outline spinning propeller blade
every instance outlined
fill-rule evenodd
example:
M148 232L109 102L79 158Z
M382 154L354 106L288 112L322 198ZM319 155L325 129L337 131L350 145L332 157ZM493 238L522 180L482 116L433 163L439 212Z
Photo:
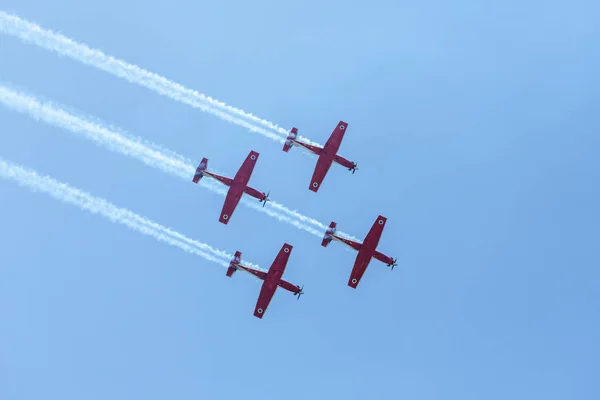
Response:
M299 300L300 297L303 293L304 295L303 289L304 285L301 286L303 287L298 287L299 291L296 293L294 294L297 296L297 300Z
M270 192L270 190L266 195L264 199L259 201L263 203L263 209L266 204L266 202L270 200L269 198Z

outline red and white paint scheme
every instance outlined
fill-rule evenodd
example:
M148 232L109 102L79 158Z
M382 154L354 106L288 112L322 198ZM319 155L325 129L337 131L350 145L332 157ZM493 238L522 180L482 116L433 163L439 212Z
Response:
M325 144L323 148L302 142L297 139L298 129L294 127L290 132L283 147L283 151L288 152L294 145L302 147L315 154L319 157L309 187L309 191L317 192L329 170L333 162L337 163L347 168L353 173L358 169L357 164L342 157L337 154L345 133L348 126L346 122L340 121Z
M358 252L348 283L349 287L356 288L368 266L372 258L374 258L387 264L392 270L397 264L396 260L376 250L378 244L387 220L387 218L379 215L362 243L356 242L336 235L336 223L332 221L327 230L322 241L322 247L327 247L332 240L336 240L346 244Z
M250 273L255 276L264 281L254 311L254 316L261 319L266 311L275 293L277 286L291 292L299 298L303 293L303 288L281 279L287 265L288 260L293 247L285 242L268 271L264 272L245 266L241 264L241 252L237 251L230 263L226 273L227 277L232 277L236 270L240 269Z
M200 179L204 176L212 178L220 182L229 187L219 220L224 224L228 223L244 192L245 193L257 199L263 203L263 207L269 199L268 195L249 186L247 184L250 179L257 161L259 153L255 151L251 151L243 163L233 179L213 173L207 170L208 158L203 158L197 168L193 178L193 183L198 183Z

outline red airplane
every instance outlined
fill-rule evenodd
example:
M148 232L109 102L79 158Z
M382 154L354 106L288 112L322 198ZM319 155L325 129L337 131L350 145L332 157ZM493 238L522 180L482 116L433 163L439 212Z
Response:
M295 126L290 132L283 147L283 151L287 152L295 145L302 147L319 156L312 178L309 190L317 192L333 162L335 162L347 168L353 173L358 169L357 164L338 155L337 152L342 142L348 124L341 120L325 144L323 148L302 142L296 139L298 130Z
M255 151L251 151L245 160L233 179L213 173L207 170L208 158L203 158L197 168L193 178L193 183L198 183L203 176L207 176L213 178L229 187L229 189L224 203L219 221L225 224L227 224L238 204L244 192L245 193L257 199L263 203L263 207L269 199L268 194L262 193L255 189L247 185L253 172L259 153Z
M281 279L287 264L293 246L285 243L276 257L267 273L245 266L241 264L241 252L237 251L230 263L226 273L227 277L232 277L236 270L240 269L248 272L254 275L264 281L255 307L254 316L261 319L266 311L273 296L278 286L291 292L299 298L303 293L303 287L298 286Z
M380 215L373 225L362 243L355 242L351 240L343 238L335 234L336 230L336 222L331 222L322 241L322 246L326 248L333 239L337 240L346 244L358 252L348 283L349 287L356 288L373 257L387 264L392 270L397 264L396 260L388 256L383 254L376 250L378 244L387 220L388 219Z

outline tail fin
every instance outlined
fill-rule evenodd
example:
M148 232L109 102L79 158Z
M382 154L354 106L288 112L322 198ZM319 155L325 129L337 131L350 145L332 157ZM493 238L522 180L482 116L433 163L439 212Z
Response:
M285 152L289 152L289 151L293 146L293 140L297 138L298 129L294 127L293 127L288 135L285 143L284 144L283 151Z
M198 166L194 175L193 180L194 183L198 183L201 178L203 177L203 174L207 167L208 160L207 158L203 158Z
M322 241L322 246L326 248L333 239L332 235L336 232L336 226L337 226L336 222L332 221L326 231Z
M235 272L237 269L236 265L241 263L241 257L242 253L240 251L236 251L234 255L234 257L230 262L229 266L227 270L226 276L231 277L232 277Z

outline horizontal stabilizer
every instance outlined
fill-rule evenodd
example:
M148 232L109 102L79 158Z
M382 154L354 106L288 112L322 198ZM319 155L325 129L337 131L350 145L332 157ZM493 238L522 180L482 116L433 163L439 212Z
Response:
M198 166L194 175L193 180L194 183L198 183L199 181L203 176L207 168L208 159L207 158L203 158Z
M332 221L326 231L322 241L322 246L326 248L333 239L333 236L331 235L335 234L337 223Z
M289 152L289 151L293 146L293 142L296 138L297 137L298 129L294 127L290 132L287 137L283 147L283 151L285 152Z
M237 269L237 265L241 263L241 257L242 253L240 251L236 251L234 255L234 257L230 262L229 266L227 270L226 276L230 277L234 276L233 275Z

